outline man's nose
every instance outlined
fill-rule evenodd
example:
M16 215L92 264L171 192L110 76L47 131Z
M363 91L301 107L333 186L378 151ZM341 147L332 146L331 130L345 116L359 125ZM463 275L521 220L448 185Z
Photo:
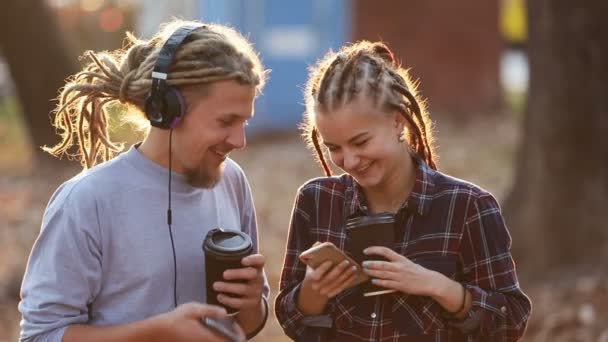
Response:
M246 145L246 138L245 127L243 126L235 126L231 131L229 137L228 135L227 143L231 145L234 149L241 149L245 147Z

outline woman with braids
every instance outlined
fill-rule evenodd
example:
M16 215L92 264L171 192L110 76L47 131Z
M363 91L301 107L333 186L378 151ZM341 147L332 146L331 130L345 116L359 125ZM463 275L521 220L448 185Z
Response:
M383 44L364 41L344 47L337 53L328 53L312 70L306 89L306 112L303 127L306 140L315 152L327 177L310 180L300 188L294 205L279 293L275 303L275 312L284 330L292 339L300 341L515 341L523 335L531 308L530 301L520 289L510 251L511 240L494 196L475 185L446 175L437 170L431 126L427 111L406 71L396 63L390 50ZM363 262L363 270L375 285L395 291L375 296L364 296L360 286L349 286L357 268L345 262L333 266L329 260L312 270L299 260L300 254L317 242L330 242L348 253L358 253L347 249L351 238L344 224L349 219L380 213L393 213L395 220L393 247L369 246L361 252L384 259ZM334 165L345 172L340 176L332 176L324 154L325 149Z
M253 337L263 326L267 316L268 285L263 270L264 256L257 254L257 226L250 188L242 170L228 155L246 144L244 127L253 114L253 102L265 83L266 74L255 51L246 39L229 27L192 22L174 21L167 24L150 40L139 40L130 35L130 47L114 52L88 53L89 64L69 81L61 93L55 121L62 139L58 146L46 149L53 154L79 158L86 170L60 186L52 197L45 211L40 234L33 247L23 281L19 309L22 315L20 340L28 341L225 341L201 322L203 318L227 316L224 307L206 304L205 262L201 244L207 232L217 227L240 230L251 236L255 252L242 260L242 268L227 270L223 277L239 283L217 282L212 283L221 304L237 309L235 332ZM121 149L108 135L108 107L122 104L127 111L144 114L152 125L142 142L113 158Z

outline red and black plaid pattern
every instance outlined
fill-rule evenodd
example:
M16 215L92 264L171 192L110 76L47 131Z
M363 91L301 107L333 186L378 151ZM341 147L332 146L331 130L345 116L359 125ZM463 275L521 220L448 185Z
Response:
M297 308L297 295L307 267L298 260L298 255L317 241L330 241L344 250L348 237L343 226L347 218L368 213L367 205L362 191L349 175L311 180L300 188L294 204L279 292L275 305L276 315L287 335L297 341L516 341L523 335L531 310L531 303L519 287L514 264L510 251L511 239L496 201L491 194L470 183L446 175L432 169L418 159L416 182L410 195L397 214L396 239L394 250L425 267L439 272L465 285L473 295L473 306L465 319L457 321L449 317L440 305L431 298L397 293L368 298L363 296L358 288L348 289L331 300L324 316L305 317Z

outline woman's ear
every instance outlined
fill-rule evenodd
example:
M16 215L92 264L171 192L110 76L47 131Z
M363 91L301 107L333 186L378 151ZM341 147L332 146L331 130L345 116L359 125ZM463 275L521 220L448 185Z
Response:
M407 134L406 129L406 127L408 132L410 128L407 120L400 111L394 111L393 116L395 131L397 137L397 141L401 143L403 143Z

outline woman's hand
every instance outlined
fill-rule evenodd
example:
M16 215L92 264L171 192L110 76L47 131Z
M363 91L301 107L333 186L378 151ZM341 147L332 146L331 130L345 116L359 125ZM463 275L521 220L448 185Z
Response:
M348 285L355 279L357 269L355 265L352 265L346 260L334 266L331 261L326 261L315 269L307 266L305 277L302 283L298 299L298 306L303 313L307 315L317 315L322 313L329 299L334 297L348 287Z
M362 265L365 273L372 278L372 283L379 286L399 291L406 294L426 296L433 296L437 277L437 272L425 268L413 262L404 256L397 253L389 248L378 246L375 246L364 249L364 254L369 255L378 255L384 257L388 261L364 261Z
M463 292L463 285L453 280L438 272L427 269L413 262L407 258L386 247L374 246L364 250L365 255L381 255L389 261L367 261L363 262L363 271L370 276L374 284L387 288L396 290L406 294L425 296L431 297L440 304L443 308L452 313L458 318L463 318L470 309L472 304L470 294L466 288Z
M354 279L356 275L356 266L350 264L348 260L345 260L334 266L331 261L327 261L315 269L308 267L304 281L304 283L309 283L312 290L316 292L321 296L332 298L344 290Z

